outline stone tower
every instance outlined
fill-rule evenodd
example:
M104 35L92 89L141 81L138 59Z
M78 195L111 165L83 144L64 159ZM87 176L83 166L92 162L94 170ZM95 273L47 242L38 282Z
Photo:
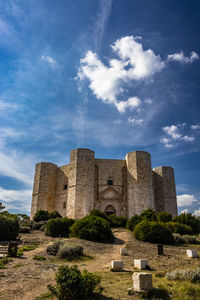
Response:
M78 219L87 215L93 208L97 208L108 214L115 213L116 215L130 217L136 214L140 214L144 209L152 208L158 211L167 211L177 216L177 207L174 174L173 168L169 167L157 167L152 170L151 165L151 158L149 153L142 151L136 151L128 153L125 160L113 159L96 159L94 151L87 149L79 148L71 151L69 164L59 167L55 164L43 162L36 164L31 213L31 219L37 210L44 209L50 212L56 210L63 216Z

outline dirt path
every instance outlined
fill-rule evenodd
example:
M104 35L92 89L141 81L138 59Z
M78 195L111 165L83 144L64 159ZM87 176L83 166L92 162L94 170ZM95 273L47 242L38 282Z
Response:
M36 255L46 255L46 244L26 253L20 258L13 258L11 262L5 268L0 270L0 300L34 300L38 296L48 291L46 285L54 283L55 273L61 263L50 262L52 261L48 259L45 261L36 261L32 258ZM91 272L100 271L109 271L110 267L110 263L112 259L120 259L120 248L124 247L130 238L130 233L122 230L114 233L117 239L116 239L114 244L109 244L97 243L86 241L80 241L83 245L85 253L92 256L92 259L75 264L79 265L80 269L87 268L87 270ZM75 263L64 263L70 265Z

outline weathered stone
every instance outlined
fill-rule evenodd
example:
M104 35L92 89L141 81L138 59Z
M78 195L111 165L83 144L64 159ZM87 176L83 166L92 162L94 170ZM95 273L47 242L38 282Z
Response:
M117 271L118 272L123 271L123 261L119 260L112 260L111 263L111 270L113 271Z
M124 256L128 255L128 251L127 248L120 248L120 255L124 255Z
M163 245L161 244L159 244L157 245L158 255L162 255L164 253L163 249Z
M186 252L188 257L193 258L197 258L198 257L197 250L193 249L187 249Z
M155 168L152 172L151 165L151 158L149 153L142 151L136 151L128 153L125 160L115 159L96 159L94 150L79 148L71 151L70 156L70 164L59 167L53 163L43 162L36 164L33 192L31 214L31 220L38 209L43 209L51 212L56 210L64 217L79 219L89 214L92 209L96 208L104 212L108 215L113 213L119 216L125 216L129 218L136 214L140 214L145 209L150 207L158 211L168 211L177 216L177 207L173 168L167 167L161 167Z
M146 269L147 263L148 261L144 259L135 259L134 262L134 267L139 269L142 270Z
M145 272L140 273L138 272L134 272L132 277L133 281L133 286L134 290L138 292L143 291L149 290L152 289L152 274L148 273L143 273Z

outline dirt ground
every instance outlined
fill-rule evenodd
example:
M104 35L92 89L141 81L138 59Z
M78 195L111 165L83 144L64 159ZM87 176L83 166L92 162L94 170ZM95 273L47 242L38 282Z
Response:
M134 270L133 259L148 259L150 268L153 272L162 271L168 271L180 268L195 266L200 267L200 259L192 260L185 255L187 246L164 246L164 255L157 256L157 245L142 242L135 240L130 232L122 229L116 229L114 232L116 239L114 244L109 244L99 243L75 239L66 239L82 244L85 254L93 257L76 263L56 260L54 257L47 255L46 250L47 245L58 239L46 237L43 232L37 231L27 234L22 234L21 239L23 245L33 245L38 244L37 248L31 251L25 252L21 258L14 258L6 265L6 269L0 269L0 300L32 300L41 295L48 292L47 284L54 284L55 273L60 265L64 264L68 265L77 264L80 269L86 268L89 272L107 272L109 277L113 277L110 271L110 262L114 259L123 259L125 271L129 272L131 275ZM128 256L120 257L120 248L127 246L128 250ZM36 255L43 256L47 259L44 261L37 261L32 258ZM124 298L111 298L114 299L135 299L125 295ZM130 275L130 287L133 285ZM194 245L188 248L196 248Z

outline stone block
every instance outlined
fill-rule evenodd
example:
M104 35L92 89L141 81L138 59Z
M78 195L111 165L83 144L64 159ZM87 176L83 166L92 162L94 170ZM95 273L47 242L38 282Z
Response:
M198 257L197 250L193 249L187 249L186 252L188 257L193 258L197 258Z
M127 248L120 248L120 255L125 255L123 256L128 255L128 252Z
M139 269L142 270L146 269L147 263L148 261L144 259L135 259L134 262L134 267Z
M152 274L148 273L140 272L142 273L136 272L134 272L132 277L133 281L133 287L134 291L141 292L139 291L144 291L152 289Z
M117 272L123 271L123 261L121 260L112 260L111 263L111 270L114 271L119 271Z

